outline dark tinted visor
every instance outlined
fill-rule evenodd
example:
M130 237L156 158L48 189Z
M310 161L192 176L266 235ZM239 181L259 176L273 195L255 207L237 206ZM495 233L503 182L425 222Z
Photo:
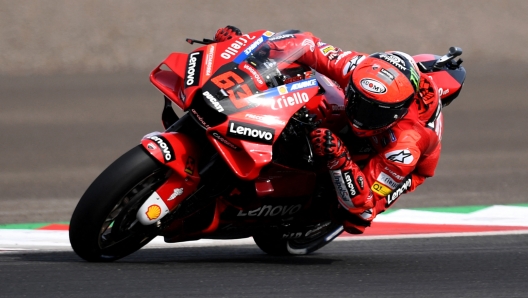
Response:
M393 106L381 105L373 100L365 97L358 92L354 92L350 86L347 93L348 101L346 111L348 117L354 125L361 129L368 130L374 130L389 126L395 121L403 117L407 112L411 102L410 98L397 106Z

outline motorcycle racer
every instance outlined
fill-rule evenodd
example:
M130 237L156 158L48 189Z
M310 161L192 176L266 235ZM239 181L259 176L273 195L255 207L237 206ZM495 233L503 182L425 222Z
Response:
M345 51L323 42L318 38L307 32L288 32L274 35L258 52L271 58L282 57L292 57L296 62L309 66L333 80L345 91L345 108L349 125L348 132L337 134L325 128L317 128L310 135L315 154L325 160L337 193L340 205L345 210L343 224L345 231L354 234L363 233L377 215L393 205L402 193L412 192L428 178L433 176L440 156L443 117L441 112L442 106L435 83L429 76L420 72L412 57L405 53L396 51L369 54L353 51ZM238 28L231 26L218 29L215 35L215 41L224 41L243 34ZM368 159L363 162L356 158L358 145L365 142L371 153ZM300 46L304 51L291 53Z

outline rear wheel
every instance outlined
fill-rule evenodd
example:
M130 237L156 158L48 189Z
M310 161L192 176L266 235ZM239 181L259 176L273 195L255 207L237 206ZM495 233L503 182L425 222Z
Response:
M308 235L309 231L304 233L302 237L295 239L283 239L283 233L272 232L268 233L264 231L253 236L255 242L260 249L268 254L277 256L292 255L304 255L309 254L321 248L329 243L343 232L343 228L341 224L334 223L314 234Z
M133 253L151 241L157 234L156 225L144 226L137 221L136 214L139 208L152 193L160 185L167 179L168 169L152 158L141 146L137 146L126 153L109 166L106 170L102 172L90 186L80 200L72 216L69 231L70 242L74 251L82 258L88 261L113 261Z

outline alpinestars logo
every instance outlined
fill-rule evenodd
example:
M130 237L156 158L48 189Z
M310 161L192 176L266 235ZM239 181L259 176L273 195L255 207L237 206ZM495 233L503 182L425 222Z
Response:
M269 128L241 122L230 121L229 123L227 135L241 139L255 142L268 144L272 144L274 138L275 130Z
M185 87L193 86L197 86L199 82L201 70L203 51L197 51L199 52L195 52L191 53L188 57L187 66L185 77Z
M344 76L351 71L355 69L357 65L365 59L365 56L361 55L356 55L358 56L354 56L343 68L343 76Z
M385 156L388 160L405 164L410 164L413 162L414 158L410 151L406 149L402 150L398 150L390 152L385 154Z
M172 148L169 144L166 139L160 136L152 136L148 138L150 139L157 143L161 150L162 151L165 162L169 162L175 160L175 157L174 152Z

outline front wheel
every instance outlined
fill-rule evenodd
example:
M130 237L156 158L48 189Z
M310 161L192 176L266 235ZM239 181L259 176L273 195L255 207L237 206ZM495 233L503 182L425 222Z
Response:
M141 146L137 146L126 153L109 166L106 170L102 172L90 186L81 198L72 216L69 231L70 242L73 249L80 257L88 261L113 261L129 255L142 247L152 240L157 234L157 229L155 225L149 226L143 226L136 219L137 210L153 192L153 191L167 179L168 169L152 158Z

